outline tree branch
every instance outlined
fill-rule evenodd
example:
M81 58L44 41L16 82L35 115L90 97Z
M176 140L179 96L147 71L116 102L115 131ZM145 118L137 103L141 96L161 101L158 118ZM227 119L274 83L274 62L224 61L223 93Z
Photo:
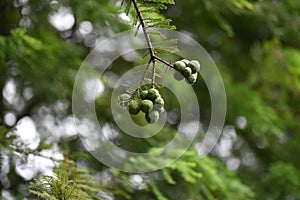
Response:
M138 16L140 23L142 27L143 32L147 42L150 54L151 60L154 60L155 58L155 54L151 40L146 28L145 22L140 10L137 3L137 0L132 0L134 6Z
M172 68L173 68L173 65L165 60L155 55L154 57L156 57L154 58L161 62Z
M143 75L139 83L138 87L133 93L131 96L130 100L134 99L136 95L144 80L148 71L151 61L150 59L147 65Z
M173 65L165 60L157 56L156 56L151 39L146 27L145 21L140 10L138 5L137 0L132 0L132 2L136 11L143 32L148 46L148 48L150 55L150 59L146 69L147 72L150 63L152 62L153 63L151 84L151 88L154 88L155 86L155 82L156 64L156 60L157 60L165 64L170 67L173 67ZM146 71L144 75L142 78L141 83L142 83L145 77L146 73ZM137 90L136 90L132 96L134 96ZM140 85L139 86L140 88Z
M155 67L156 63L156 61L154 58L153 63L152 76L151 88L155 88L155 75L156 71Z

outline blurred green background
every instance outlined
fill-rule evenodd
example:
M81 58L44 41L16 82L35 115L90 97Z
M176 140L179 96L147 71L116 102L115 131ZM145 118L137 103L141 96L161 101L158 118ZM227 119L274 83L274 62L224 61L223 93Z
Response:
M1 157L0 180L0 199L176 199L192 200L209 199L277 199L293 200L300 199L300 24L300 1L296 0L227 0L176 0L176 4L163 11L164 16L171 19L177 30L191 36L203 46L215 61L222 76L226 88L227 100L227 112L225 126L221 137L212 152L205 158L198 158L197 142L178 160L164 169L149 173L133 174L118 171L103 165L89 154L82 145L75 129L72 125L72 91L76 73L85 57L97 43L118 33L132 28L131 20L120 6L121 2L116 0L1 0L0 5L0 144ZM126 71L140 62L122 56L108 71L102 80L103 86L102 97L96 103L96 108L99 118L106 131L116 133L112 139L126 149L138 152L147 152L171 138L176 130L177 120L173 121L164 134L156 138L143 141L122 135L113 120L110 109L110 99L113 83ZM201 109L201 125L206 131L211 115L210 99L205 83L200 79L193 87L198 96ZM42 182L41 178L54 174L57 178ZM176 99L166 96L170 105L177 105Z

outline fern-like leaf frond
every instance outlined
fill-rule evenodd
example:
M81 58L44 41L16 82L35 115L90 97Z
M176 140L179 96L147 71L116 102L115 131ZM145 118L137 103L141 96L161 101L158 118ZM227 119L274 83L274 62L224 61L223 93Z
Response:
M175 4L174 0L137 0L137 3L139 7L141 13L144 17L144 20L146 27L161 28L172 29L172 31L176 27L170 24L171 20L170 19L166 19L163 15L161 15L159 11L167 9L167 5ZM139 19L138 21L137 13L133 11L134 7L132 5L132 0L123 0L121 4L125 7L125 11L127 14L132 13L133 17L133 25L138 25Z
M42 176L40 177L30 184L30 190L31 194L32 194L40 199L49 200L69 199L72 200L99 200L103 199L99 194L101 191L102 193L106 192L104 188L90 175L88 171L84 169L76 168L75 163L70 161L66 162L62 162L59 167L54 169L54 176Z

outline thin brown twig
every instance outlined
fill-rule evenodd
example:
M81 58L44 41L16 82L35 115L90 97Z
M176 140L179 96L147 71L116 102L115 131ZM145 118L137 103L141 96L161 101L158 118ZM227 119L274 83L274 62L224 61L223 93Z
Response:
M153 63L152 74L151 84L151 88L154 88L155 86L155 82L156 64L156 60L157 60L165 64L170 67L173 67L173 65L165 60L157 56L156 56L151 39L149 34L147 31L146 25L143 17L138 5L137 0L132 0L132 2L136 11L138 18L140 22L140 25L142 28L143 33L145 37L150 55L150 59L147 66L144 74L140 82L140 84L138 88L140 87L143 81L144 80L150 64L151 62ZM132 100L136 94L138 90L139 89L135 90L131 98Z
M129 101L135 98L136 95L144 80L148 71L151 61L150 59L147 65L143 75L141 79L140 80L139 85L138 83L138 88L135 90L131 96L130 100Z
M155 59L163 63L172 68L173 68L173 65L165 60L155 55L155 57L154 55Z
M153 60L155 58L155 54L151 40L146 28L145 22L140 10L137 3L137 0L132 0L134 6L138 16L140 23L142 27L143 32L146 39L148 45L151 58L149 59Z
M152 77L151 88L155 88L155 79L156 67L155 69L156 65L156 61L154 58L153 62Z
M151 61L150 59L147 65L144 73L142 78L139 83L139 88L141 86L145 78L149 68Z

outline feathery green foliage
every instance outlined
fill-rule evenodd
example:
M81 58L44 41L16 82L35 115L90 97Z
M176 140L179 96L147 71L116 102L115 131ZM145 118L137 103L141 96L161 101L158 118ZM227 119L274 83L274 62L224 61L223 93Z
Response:
M255 194L250 188L237 179L236 175L234 173L227 170L220 161L214 158L199 158L197 152L193 147L184 153L182 157L158 172L145 174L148 180L147 184L151 189L150 191L155 195L157 199L165 200L166 199L188 199L189 197L193 197L201 199L207 199L211 200L218 199L254 199ZM153 157L151 162L148 162L138 157L136 159L132 159L133 162L139 165L147 162L148 166L152 163L160 162L158 157ZM182 192L182 196L177 196L170 191L160 189L165 187L176 188L180 189Z
M111 196L113 195L127 199L130 199L130 193L133 191L126 184L128 183L128 179L118 171L112 169L108 171L109 177L111 177L107 180L99 180L92 176L87 168L77 167L73 161L66 159L65 161L61 161L58 166L54 168L53 173L54 171L54 176L43 175L30 182L30 193L38 199L49 200L98 200L107 199L107 196Z
M51 200L71 200L75 199L84 200L98 200L102 199L99 193L105 191L104 189L94 177L89 174L88 170L81 168L76 168L75 163L71 161L65 161L60 163L58 167L54 169L54 176L49 176L45 175L38 178L30 184L30 192L40 199Z
M166 19L163 15L160 14L161 10L166 10L168 5L175 4L174 0L137 0L137 3L140 9L141 14L143 15L144 21L146 25L146 28L158 28L175 29L175 26L174 26L169 23L173 20L170 19ZM133 11L133 7L132 0L123 0L123 4L125 5L125 11L127 14L129 13L133 14L133 25L137 25L140 26L138 18L137 13Z
M166 9L170 5L175 4L174 0L137 0L137 5L139 9L142 19L139 19L138 14L133 4L132 0L123 0L122 3L125 7L125 11L127 14L132 16L132 22L133 26L136 26L138 32L141 27L142 23L144 23L146 28L149 35L153 41L153 44L155 44L155 40L159 45L154 48L155 53L159 55L165 54L169 54L169 53L173 54L178 52L177 44L177 40L173 39L166 39L160 32L155 30L160 28L173 30L177 28L171 24L172 20L167 18L159 12Z
M11 130L6 128L2 126L0 126L0 151L4 149L4 148L8 148L13 142L13 140L17 137L11 134L9 134Z

